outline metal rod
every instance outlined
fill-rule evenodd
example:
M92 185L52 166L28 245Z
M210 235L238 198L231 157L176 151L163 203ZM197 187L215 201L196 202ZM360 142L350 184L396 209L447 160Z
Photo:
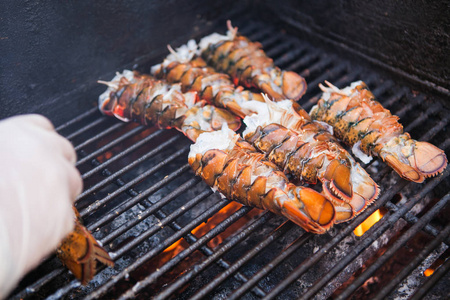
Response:
M179 150L148 170L148 171L144 172L123 186L113 192L109 194L104 198L95 202L88 207L80 211L80 215L83 217L92 211L94 211L111 200L113 198L139 182L163 167L178 157L185 153L189 150L189 147L186 147ZM105 185L103 181L98 184L90 188L91 191L95 190Z
M265 266L259 271L251 277L249 281L236 290L232 294L228 296L228 299L240 299L243 295L246 292L261 280L271 271L291 255L300 247L304 245L307 241L313 237L313 234L309 233L305 233L300 236L297 240L288 247L279 255Z
M131 242L126 244L126 245L112 253L111 256L114 259L120 257L127 252L138 245L144 240L153 235L174 220L185 213L186 213L187 209L192 207L212 194L211 192L206 190L189 201L184 205L175 210L169 215L165 217L152 227L143 234L137 237ZM141 214L143 218L130 222L130 227L127 223L127 230L141 222L157 210L162 208L160 206L156 207L152 206ZM126 231L119 228L117 233L122 233ZM166 197L170 199L172 197Z
M306 49L306 47L298 46L296 47L290 51L274 59L274 64L282 69L292 61L296 59L305 53Z
M100 133L94 136L89 138L83 142L79 144L74 147L76 151L77 151L86 146L113 132L117 131L121 128L125 127L128 124L126 123L121 122L116 124L115 124L110 127L106 129Z
M261 242L256 246L251 249L241 258L231 265L229 269L222 273L211 281L193 296L191 298L192 300L196 299L200 299L205 297L225 280L256 255L281 236L285 234L287 231L293 227L293 222L286 221L274 231L270 234Z
M93 223L88 226L88 229L91 230L98 228L124 212L144 199L172 181L188 170L189 170L189 166L187 164L168 175L158 182L142 192L126 201L119 207L110 212L105 214L100 219Z
M66 269L67 268L60 267L41 277L35 282L29 285L22 290L18 293L12 296L13 299L24 299L24 298L32 296L35 292L39 290L45 285L51 281L58 276L60 276Z
M85 118L90 116L98 112L98 108L97 107L93 107L80 115L74 118L69 121L58 126L55 130L58 132L59 132L64 129L73 124L80 121Z
M415 294L409 299L411 300L418 300L423 299L423 298L428 291L444 276L450 271L450 259L447 259L444 264L439 267L425 283L421 288L417 290ZM449 230L446 231L447 235L449 234ZM448 229L450 225L448 225L447 228Z
M199 182L198 178L193 178L186 182L154 204L140 213L138 218L127 222L125 226L121 226L100 240L103 244L108 243L136 225L162 207ZM201 193L189 201L184 205L180 208L181 211L175 210L173 218L178 217L182 212L187 210L205 198L213 193L207 190L206 190ZM127 201L127 208L132 207L128 203L130 202L137 203L145 197L149 196L148 192L145 196L140 197L141 195L140 193L136 198L131 201Z
M215 227L200 238L195 243L191 245L154 272L148 276L141 280L136 283L132 288L122 295L119 299L125 299L134 298L137 293L147 286L154 282L163 274L174 267L185 258L190 254L196 250L201 246L205 244L214 237L224 231L236 221L243 216L249 212L253 208L247 207L242 207L226 219L220 223L215 226Z
M178 232L171 236L156 247L146 253L131 264L124 270L110 278L105 284L96 291L89 295L88 295L86 299L92 299L97 298L108 292L108 291L128 274L136 269L150 259L156 255L160 253L166 248L174 243L207 219L212 215L217 212L228 204L228 201L223 200L210 207L209 209L205 211L192 222L188 224ZM149 237L147 232L137 238L142 240Z
M94 127L98 125L112 119L103 116L95 120L89 124L83 127L69 135L66 136L66 138L70 140L78 136L79 135L84 133L88 131Z
M361 285L370 277L396 253L406 242L420 231L420 229L430 222L433 217L440 212L441 209L444 208L447 203L450 199L450 194L448 194L443 198L435 205L423 216L419 220L397 239L393 245L380 257L371 265L342 292L336 299L346 299ZM377 297L383 299L388 294L381 292ZM395 287L391 280L388 284L390 286ZM396 275L395 281L402 281ZM384 286L383 290L387 288Z
M197 237L190 232L183 237L185 241L192 245L198 241ZM206 245L200 246L200 251L205 255L209 257L210 256L214 255L215 252ZM225 259L219 258L216 262L217 265L226 270L231 266ZM175 231L179 231L183 228L174 221L169 223L169 227ZM248 281L247 277L239 272L235 276L236 279L244 283ZM257 296L263 296L266 294L260 289L255 287L254 291ZM164 218L167 216L160 210L154 213L160 218ZM252 209L248 206L249 211Z
M103 146L97 149L93 152L78 160L76 164L76 166L78 166L92 159L105 152L111 148L121 143L125 140L133 136L134 135L139 134L144 128L143 126L139 126L130 130L129 132L125 133L119 137L110 142ZM161 130L160 130L146 137L145 139L149 138L150 139L155 137L163 131ZM127 154L130 150L127 149ZM136 147L134 144L132 147Z
M213 262L226 253L239 242L243 240L255 231L254 230L258 228L267 222L267 221L274 215L266 211L257 220L253 222L243 230L239 233L231 238L226 244L220 246L215 252L202 262L193 269L188 272L171 284L167 288L157 295L156 294L154 299L164 299L168 297L176 291L182 287L194 278L198 274L206 268Z
M289 65L286 69L288 70L297 71L301 68L302 72L306 65L310 64L313 61L317 59L319 55L318 56L317 52L313 51L314 52L308 52L300 58Z
M333 60L330 58L326 56L322 56L324 57L320 57L318 61L311 65L306 69L299 73L301 76L306 78L310 77L312 73L319 71L323 69L327 66L333 63Z
M392 81L388 80L386 81L384 81L380 86L379 84L376 88L372 89L372 94L373 92L374 96L378 98L382 96L387 90L391 90L394 85L394 84Z
M292 43L288 40L283 39L281 42L277 43L277 45L270 49L271 50L266 51L267 56L274 58L282 56L286 51L288 49L293 47Z
M266 297L266 299L272 299L281 292L289 285L303 274L312 266L316 263L332 249L336 245L343 239L349 235L357 226L374 212L381 207L407 184L405 180L400 180L390 187L386 191L375 203L358 216L347 226L317 252L311 256L308 260L299 265L294 271L272 290ZM439 177L432 180L429 184L437 184L436 181L443 178ZM402 211L406 208L402 207ZM376 225L371 228L372 230Z
M427 224L421 229L425 232L435 237L439 234L440 231L433 226L429 224ZM406 221L411 224L413 224L417 223L419 219L416 216L409 212L407 212L402 218ZM393 203L389 201L385 204L385 207L390 210L388 211L395 212L398 210L398 206ZM450 245L450 237L443 241L448 245Z
M319 90L318 83L322 83L326 80L331 81L334 77L346 72L346 68L349 67L345 64L338 64L330 68L328 68L319 76L312 81L308 82L308 86L309 88L307 93L312 93L315 91Z
M423 197L442 181L445 177L449 175L450 171L446 170L442 175L442 177L435 178L427 183L424 188L406 203L396 212L387 218L383 218L369 229L370 234L367 237L363 238L360 244L353 248L351 252L346 255L340 262L331 269L306 292L302 297L308 298L313 296L319 289L325 285L352 260L359 255L362 251L376 240L382 234L417 203L423 199Z
M123 151L119 153L110 159L102 163L98 163L96 167L87 172L81 175L84 180L89 177L103 169L104 169L112 163L118 160L123 157L127 154L135 150L139 147L145 144L154 138L154 136L149 136ZM155 148L130 164L115 173L115 176L119 176L125 172L131 169L138 164L164 150L165 148L176 141L180 136L176 136L160 144ZM116 177L107 179L106 184ZM92 192L91 187L88 193ZM82 198L81 194L77 199Z

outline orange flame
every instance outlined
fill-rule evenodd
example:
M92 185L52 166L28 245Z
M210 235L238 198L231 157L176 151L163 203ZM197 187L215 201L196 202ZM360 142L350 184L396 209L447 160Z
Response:
M379 209L372 214L357 227L355 228L354 233L357 236L361 236L375 224L382 218L385 213L385 212Z
M201 237L242 207L242 205L236 202L232 201L209 219L208 221L201 224L190 232L198 238ZM255 216L261 213L261 210L254 209L234 223L224 231L209 241L207 244L210 248L214 248L221 244L224 239L231 235L248 222ZM163 251L158 257L158 264L162 265L185 249L189 247L189 245L184 238L181 238Z
M447 249L440 257L436 259L436 260L430 267L423 272L424 276L428 277L432 275L436 269L438 269L450 256L450 249Z
M434 273L434 269L430 268L426 269L424 272L424 276L428 277L432 275Z

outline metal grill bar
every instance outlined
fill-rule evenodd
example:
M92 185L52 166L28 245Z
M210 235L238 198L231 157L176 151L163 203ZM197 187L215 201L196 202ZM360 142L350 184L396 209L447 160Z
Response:
M115 146L119 145L121 143L127 139L141 132L144 128L143 126L139 126L122 135L116 139L93 152L86 156L80 159L75 165L78 166L90 160L91 160ZM142 139L147 141L159 135L162 131L162 129ZM134 145L131 147L134 149L145 143L141 141L138 146ZM125 149L125 154L130 152L133 150ZM91 176L84 174L85 178ZM76 150L80 150L77 146ZM93 137L96 138L98 137Z
M158 270L145 278L134 285L132 289L123 294L119 299L127 299L134 298L137 292L141 291L145 287L154 282L165 272L173 268L177 264L184 259L190 254L205 244L210 240L217 235L222 232L230 226L238 219L248 213L252 209L249 207L241 207L238 211L234 213L224 221L223 221L199 239L195 243L191 245L186 249L181 252L176 256L170 260L163 266Z
M303 71L304 70L304 66L310 63L311 61L316 60L317 60L319 56L317 53L313 52L314 53L307 53L302 57L299 58L299 59L287 66L287 69L290 70L298 72L299 70Z
M319 76L308 84L311 88L312 89L318 89L318 83L322 83L326 80L332 80L332 78L336 76L345 72L347 68L348 67L344 64L339 64L335 66L334 66L326 71L321 73L323 73L323 74Z
M305 244L313 235L310 233L306 233L302 235L293 243L279 255L269 263L251 278L247 283L243 285L238 289L233 292L229 297L229 299L239 299L246 292L260 281L265 276L287 258L294 253L297 249Z
M395 84L391 81L385 81L380 85L378 86L374 89L372 91L374 95L381 95L385 93L387 91L391 89L394 85Z
M89 124L83 127L78 130L67 136L65 137L70 140L84 133L85 133L96 126L104 122L111 121L111 119L103 116L95 120Z
M234 213L228 218L217 225L211 230L186 249L179 253L177 256L170 260L163 266L158 270L145 278L134 285L132 289L123 294L119 299L125 299L134 298L137 292L141 291L145 287L152 283L164 273L172 268L182 260L201 246L205 244L214 237L225 230L240 218L249 212L253 208L247 207L241 207L238 211Z
M138 218L133 220L126 223L126 226L122 226L113 232L104 237L101 241L103 243L108 243L139 223L140 223L142 219L147 218L168 203L200 181L196 178L193 178L185 183L175 190L147 209L140 213ZM195 205L204 199L212 194L212 192L206 190L191 200L186 203L180 208L174 211L170 216L163 220L157 224L162 224L158 227L164 226L178 217ZM129 246L120 249L120 251L114 253L115 257L122 255L134 246L134 244L129 244ZM142 197L135 197L141 199L148 196L148 194ZM135 201L131 201L137 203L137 199L132 199ZM160 229L155 228L155 232Z
M450 194L448 194L442 199L417 222L402 235L379 259L375 262L362 274L347 287L336 299L346 299L361 285L379 268L393 256L396 252L399 249L423 227L430 222L433 217L444 207L450 199ZM376 296L380 298L378 299L383 299L387 294L382 292ZM441 243L439 242L436 246ZM409 274L409 271L406 273ZM396 278L397 281L397 275Z
M435 237L438 235L440 231L431 225L427 224L421 229L425 232ZM407 212L402 218L406 221L411 224L416 224L419 220L418 218L409 212ZM399 209L398 206L388 201L384 206L392 212L396 212ZM450 237L444 241L448 246L450 243Z
M306 49L306 47L302 45L295 45L295 48L288 52L280 56L275 60L274 59L274 64L284 69L287 64L305 53Z
M205 255L209 257L214 255L214 251L210 249L207 245L204 245L200 247L200 251ZM198 237L197 239L193 234L190 233L183 237L188 243L192 245L198 241ZM230 267L230 264L226 261L221 258L215 263L226 270ZM244 283L248 281L247 277L239 272L235 275L236 279ZM172 222L170 225L173 230L177 231L181 230L182 226L181 228L176 222ZM257 288L254 289L256 295L262 296L266 295L265 294L261 289ZM155 214L161 218L165 218L165 214L160 211ZM249 211L252 209L248 207Z
M293 224L289 222L285 222L275 231L270 234L267 238L258 245L253 248L245 255L240 259L233 264L226 272L223 272L217 277L202 288L198 293L194 295L191 299L200 299L206 296L226 279L239 269L243 264L247 262L254 257L266 247L273 242L278 238L283 235L291 228Z
M190 271L181 277L175 282L166 289L159 294L155 296L155 299L165 299L186 284L193 278L212 263L224 254L228 252L231 248L244 239L270 219L274 215L265 211L262 216L254 222L247 227L240 233L235 236L227 243L223 245L204 261L195 268ZM262 296L259 293L258 296Z
M78 200L91 193L99 189L112 182L113 180L122 175L147 159L152 157L163 150L167 147L172 144L179 139L179 136L176 136L161 144L149 152L120 170L113 174L109 174L107 178L96 184L88 189L84 192L78 196L77 201ZM103 169L111 163L117 160L126 154L123 153L132 151L136 149L136 147L131 147L126 150L120 153L114 157L102 164L99 164L93 169L87 173L83 174L82 177L84 179L99 171ZM170 160L164 163L164 161L159 164L155 166L153 172L148 171L149 174L153 173L164 165L177 157L174 153ZM146 142L152 139L145 139ZM140 143L139 147L140 146L145 143Z
M113 198L136 184L145 178L152 174L183 154L185 154L189 148L186 147L179 150L162 161L147 171L138 176L133 180L129 182L104 198L95 202L94 204L90 205L88 209L84 209L80 211L80 215L84 216L92 210L97 209L108 202ZM105 181L108 182L112 181L111 176L106 179L108 180L103 181L92 187L89 190L93 191L105 185ZM121 170L117 172L123 173ZM141 159L138 160L141 161Z
M414 257L412 261L398 274L385 286L382 289L378 295L373 299L384 299L394 288L397 285L415 268L436 248L437 248L442 241L447 238L450 233L450 225L449 224L433 241L426 245L420 254ZM426 286L426 282L421 288L416 291L418 292L423 289L425 294L428 289Z
M102 295L109 291L109 289L119 282L121 279L125 278L126 274L135 270L144 263L153 257L161 252L166 248L181 238L205 220L218 211L227 205L227 201L220 201L204 212L194 221L185 226L184 228L170 237L164 241L157 247L153 249L137 259L137 260L128 266L126 270L114 276L99 289L87 297L87 299L92 299L97 298ZM147 232L140 236L139 237L140 240L144 240L150 236Z
M309 260L301 264L266 296L266 299L272 299L303 274L312 266L316 263L343 239L348 235L352 233L355 228L370 215L382 206L405 186L407 182L401 181L390 188L371 206L358 216L345 228L317 252L311 256Z
M99 134L93 137L74 147L76 151L77 151L86 146L92 143L97 141L101 138L106 136L111 133L120 129L121 128L125 127L127 125L124 123L118 123L108 128ZM77 167L80 163L80 161L78 161L77 160L76 165Z
M422 299L427 292L446 274L450 271L450 259L447 259L445 263L435 271L431 277L430 277L420 289L418 289L411 299L412 300L418 300ZM447 230L447 236L450 232ZM448 229L449 225L445 228Z
M55 130L59 132L72 125L94 114L98 113L98 109L97 107L93 107L80 115L61 125L56 128Z
M368 230L371 231L371 235L363 239L361 244L357 246L335 266L330 270L303 295L306 298L312 297L322 287L329 281L349 263L357 257L361 252L378 238L384 232L416 204L428 193L442 181L444 177L449 176L450 172L448 169L442 174L442 177L438 177L429 182L416 196L411 199L396 212L383 221L383 219Z
M186 164L155 184L150 187L133 198L128 200L124 204L117 208L112 212L106 214L100 219L96 222L91 225L87 228L91 230L97 228L113 219L130 208L138 203L143 200L151 194L158 190L163 186L167 184L171 181L178 177L189 169L189 166Z
M178 217L185 213L186 211L185 209L193 206L210 195L211 194L208 190L200 194L196 197L186 203L186 205L179 208L174 211L168 216L166 216L156 224L150 229L143 234L139 236L125 246L121 248L112 254L113 257L116 258L121 256L128 251L140 244L144 240L153 235ZM154 210L152 205L150 209L146 210L142 215L144 217L150 216L152 212L153 214L157 209L161 209L161 207L156 207ZM169 197L165 197L164 201L168 201L170 199L174 199L170 194ZM133 221L132 224L134 226L141 221ZM107 239L111 238L108 235Z

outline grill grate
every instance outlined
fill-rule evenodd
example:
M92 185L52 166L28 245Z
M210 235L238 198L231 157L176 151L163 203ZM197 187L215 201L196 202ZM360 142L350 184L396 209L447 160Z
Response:
M410 183L401 179L383 164L375 160L364 166L381 187L381 197L352 222L338 225L323 236L309 234L281 217L247 207L238 208L201 236L193 230L205 223L230 205L194 176L186 162L190 142L179 133L123 123L103 116L94 108L56 128L73 142L79 156L77 164L85 183L85 191L78 197L77 205L87 226L110 253L117 265L113 268L100 267L99 274L88 286L82 287L54 256L24 278L12 298L57 298L61 297L94 299L102 297L127 298L194 298L211 297L237 299L311 297L344 299L355 293L410 240L421 233L431 240L414 258L382 287L375 290L378 299L399 294L398 285L414 277L417 285L409 291L407 296L422 297L437 283L442 290L441 278L448 275L448 260L428 279L414 275L414 271L425 269L449 247L449 220L438 216L445 209L448 201L449 170L423 184ZM299 103L308 111L317 101L321 91L316 86L325 79L341 87L363 78L383 105L401 118L406 130L421 140L430 141L447 151L450 138L447 131L448 112L439 101L411 91L362 66L356 65L260 22L246 20L247 16L238 16L234 22L245 35L262 43L268 55L282 68L299 72L308 81L308 91ZM352 232L364 220L382 206L389 212L362 237L355 237ZM181 239L186 245L181 251L157 267L153 266L164 255L169 255L169 247ZM351 280L351 275L372 258L374 262L365 266L365 270ZM223 235L222 242L214 246L211 240ZM400 193L406 201L398 203L394 200ZM386 237L396 236L392 244L387 244ZM217 30L222 31L224 22L217 23ZM385 246L384 253L377 257L377 251ZM155 58L149 64L157 63L161 58ZM343 290L335 291L346 282Z

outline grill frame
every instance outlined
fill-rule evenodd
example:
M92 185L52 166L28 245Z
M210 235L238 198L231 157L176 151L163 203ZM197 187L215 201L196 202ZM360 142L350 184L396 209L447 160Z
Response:
M442 238L442 232L425 221L425 216L418 218L409 210L434 188L449 178L449 169L439 176L428 180L418 194L400 207L390 201L394 195L415 184L400 179L387 167L383 165L374 180L383 183L394 177L392 185L383 185L382 194L377 201L353 221L338 226L333 235L327 234L321 248L298 266L290 275L268 292L255 285L257 279L248 278L240 271L234 275L246 261L230 263L220 257L219 249L213 250L203 246L209 239L224 230L236 220L246 215L252 209L244 207L220 224L204 237L197 238L189 232L198 225L204 222L228 203L216 196L204 185L201 193L191 200L193 205L211 197L216 199L211 206L185 227L174 220L183 214L184 209L180 208L168 215L159 209L188 189L188 183L200 184L200 179L194 177L187 164L182 164L166 177L144 190L135 187L144 181L188 154L188 144L186 139L177 133L145 128L113 120L101 115L94 108L58 127L57 130L76 143L76 149L81 157L76 166L93 165L82 175L86 182L103 176L107 179L98 179L97 183L88 185L87 189L77 198L81 216L85 219L88 229L101 236L101 240L106 246L126 231L125 227L112 235L100 234L95 231L100 227L107 225L116 217L139 204L146 206L141 219L153 214L163 221L162 226L166 226L178 233L162 243L170 245L183 235L193 249L201 249L207 258L201 264L207 266L213 263L216 257L222 259L216 262L219 266L227 268L222 277L227 278L232 275L245 282L243 288L228 296L233 299L240 297L246 287L247 297L263 297L270 299L285 292L286 288L325 256L344 239L349 237L353 229L379 207L386 207L390 214L371 228L368 235L363 237L348 256L353 260L384 232L401 218L416 227L425 226L423 231L436 237L436 242ZM377 86L373 91L376 96L391 94L387 99L379 99L385 106L398 106L398 101L408 99L407 104L394 112L403 119L425 100L425 94L415 96L405 87L399 87L391 80L380 81L381 75L363 66L356 65L289 35L281 35L276 27L266 26L253 20L246 26L242 26L246 15L242 15L235 20L242 32L253 40L261 40L269 56L274 57L277 65L298 71L307 78L309 86L307 94L300 100L300 104L308 111L318 99L317 84L325 79L338 78L334 83L339 86L361 77L371 86ZM69 296L92 299L107 295L110 285L103 286L100 290L86 295L63 267L59 266L30 285L21 287L12 294L14 298L31 297L30 291L41 290L48 283L63 274L65 278L65 285L44 296L54 298ZM414 131L420 125L431 120L430 116L441 115L440 121L418 139L423 140L438 140L442 149L448 149L450 138L435 138L448 124L447 111L439 100L434 99L432 105L413 122L408 122L405 131ZM265 213L241 231L226 241L228 247L251 235L256 229L275 217L270 213ZM116 171L110 169L115 161L123 160L157 138L167 139L164 143L153 148L144 155L137 158L129 165ZM164 156L164 160L155 164L151 168L128 180L122 178L131 169L148 160L156 160L159 155L178 142L182 147L174 146L175 150ZM145 131L151 131L148 135L128 148L102 163L95 159L111 149ZM302 232L288 247L286 253L273 259L274 265L281 263L298 249L316 237L311 234ZM153 204L148 198L182 176L189 178L180 189L169 193ZM341 263L318 282L302 296L312 296L349 264ZM117 259L157 231L157 227L153 227L119 250L112 253L112 258ZM274 241L292 228L292 223L283 222L261 245ZM100 218L91 212L102 211L104 205L117 201L116 196L131 197L123 205L101 214ZM131 287L121 298L132 298L142 287L159 276L155 271L138 286ZM86 149L101 141L106 137L120 130L127 130L125 134L88 153ZM114 183L118 187L100 200L91 201L93 194ZM126 278L128 271L111 274L112 270L101 268L101 272L110 272L112 286ZM137 259L137 264L163 250L162 246L150 251ZM448 270L448 260L441 271L431 277L430 282ZM208 296L208 286L193 297ZM258 245L249 250L249 257L257 254ZM104 127L104 131L91 135L90 130ZM429 286L425 285L416 291L419 295ZM53 266L55 258L50 258L45 264ZM217 22L217 27L221 32L224 23ZM270 273L269 267L264 266L262 272ZM211 281L211 287L221 280ZM283 55L286 49L292 50ZM160 62L155 58L152 63ZM93 289L92 283L87 289ZM31 281L25 277L24 282ZM371 167L371 162L366 169Z

